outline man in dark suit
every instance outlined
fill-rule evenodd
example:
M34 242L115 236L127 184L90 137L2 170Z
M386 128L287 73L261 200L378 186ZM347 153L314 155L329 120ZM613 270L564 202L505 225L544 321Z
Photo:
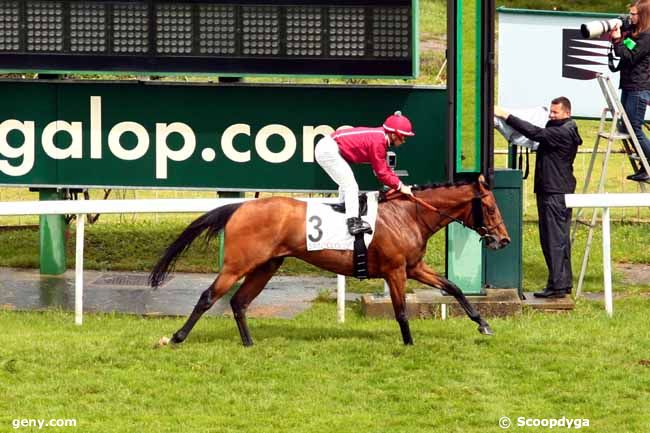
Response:
M526 137L539 143L535 167L534 190L537 201L539 234L541 246L548 269L548 278L546 286L543 291L534 293L537 298L562 298L571 293L572 279L570 233L572 210L566 207L564 195L575 192L576 180L573 174L573 166L578 147L582 142L576 123L571 117L571 102L565 97L559 97L551 101L549 120L544 128L538 127L511 114L499 107L495 107L495 116L504 119L507 124Z

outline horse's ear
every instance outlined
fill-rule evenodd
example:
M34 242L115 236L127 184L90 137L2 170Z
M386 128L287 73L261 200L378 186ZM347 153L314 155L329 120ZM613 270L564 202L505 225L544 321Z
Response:
M491 190L491 186L490 185L486 180L483 174L479 174L478 179L477 177L478 184L484 186L486 189Z

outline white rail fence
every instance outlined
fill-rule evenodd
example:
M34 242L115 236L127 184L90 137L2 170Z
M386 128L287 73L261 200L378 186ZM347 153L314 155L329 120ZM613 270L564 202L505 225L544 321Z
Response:
M646 193L601 193L597 194L565 194L566 206L570 208L602 208L602 227L603 269L604 288L605 308L609 316L613 316L613 300L612 287L611 264L611 242L610 219L610 208L641 207L646 207L650 206L650 194Z
M614 193L637 193L641 192L638 182L627 181L626 176L632 173L625 150L612 149L609 163L607 184L605 190ZM523 182L523 214L525 218L537 220L537 211L533 191L533 184L535 160L535 153L530 153L530 177ZM618 208L610 216L618 220L638 220L645 221L650 219L650 209L637 208L631 206ZM593 149L580 147L574 165L574 171L581 187ZM507 165L508 150L498 148L495 152L495 164L502 167ZM599 171L603 157L599 157L596 163ZM594 184L591 192L596 193L597 182L593 182ZM606 153L602 149L596 152L600 155Z
M42 201L0 202L0 215L14 216L23 215L53 215L76 214L75 277L75 323L80 326L83 321L83 267L85 214L119 214L142 213L187 213L206 212L218 207L233 203L247 201L253 199L231 198L217 198L213 199L151 199L129 200L62 200ZM338 321L343 323L345 308L345 277L339 275L337 285L337 301ZM331 203L337 200L329 198L299 198L303 201L325 203Z

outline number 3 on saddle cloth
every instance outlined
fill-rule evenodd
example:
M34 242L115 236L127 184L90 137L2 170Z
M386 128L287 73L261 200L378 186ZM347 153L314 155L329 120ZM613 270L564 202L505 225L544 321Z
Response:
M372 242L373 234L360 234L355 237L349 233L344 212L341 205L332 205L308 202L306 213L306 235L308 251L316 251L325 249L344 250L354 250L354 277L364 279L368 277L367 270L367 246ZM373 192L360 196L360 217L371 225L374 234L378 205L378 192ZM367 206L363 206L365 200Z

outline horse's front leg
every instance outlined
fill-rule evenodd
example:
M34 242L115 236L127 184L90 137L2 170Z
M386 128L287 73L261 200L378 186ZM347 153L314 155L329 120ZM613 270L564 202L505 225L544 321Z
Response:
M412 345L413 341L410 330L406 309L405 284L406 286L406 271L404 267L400 267L386 274L385 279L389 286L390 290L390 294L396 320L399 324L404 344L407 345Z
M449 280L437 274L423 262L419 262L415 267L409 269L408 278L414 279L427 285L444 290L455 298L471 320L475 321L479 325L478 329L481 334L488 335L493 335L494 333L487 322L481 317L479 313L469 302L459 287Z

